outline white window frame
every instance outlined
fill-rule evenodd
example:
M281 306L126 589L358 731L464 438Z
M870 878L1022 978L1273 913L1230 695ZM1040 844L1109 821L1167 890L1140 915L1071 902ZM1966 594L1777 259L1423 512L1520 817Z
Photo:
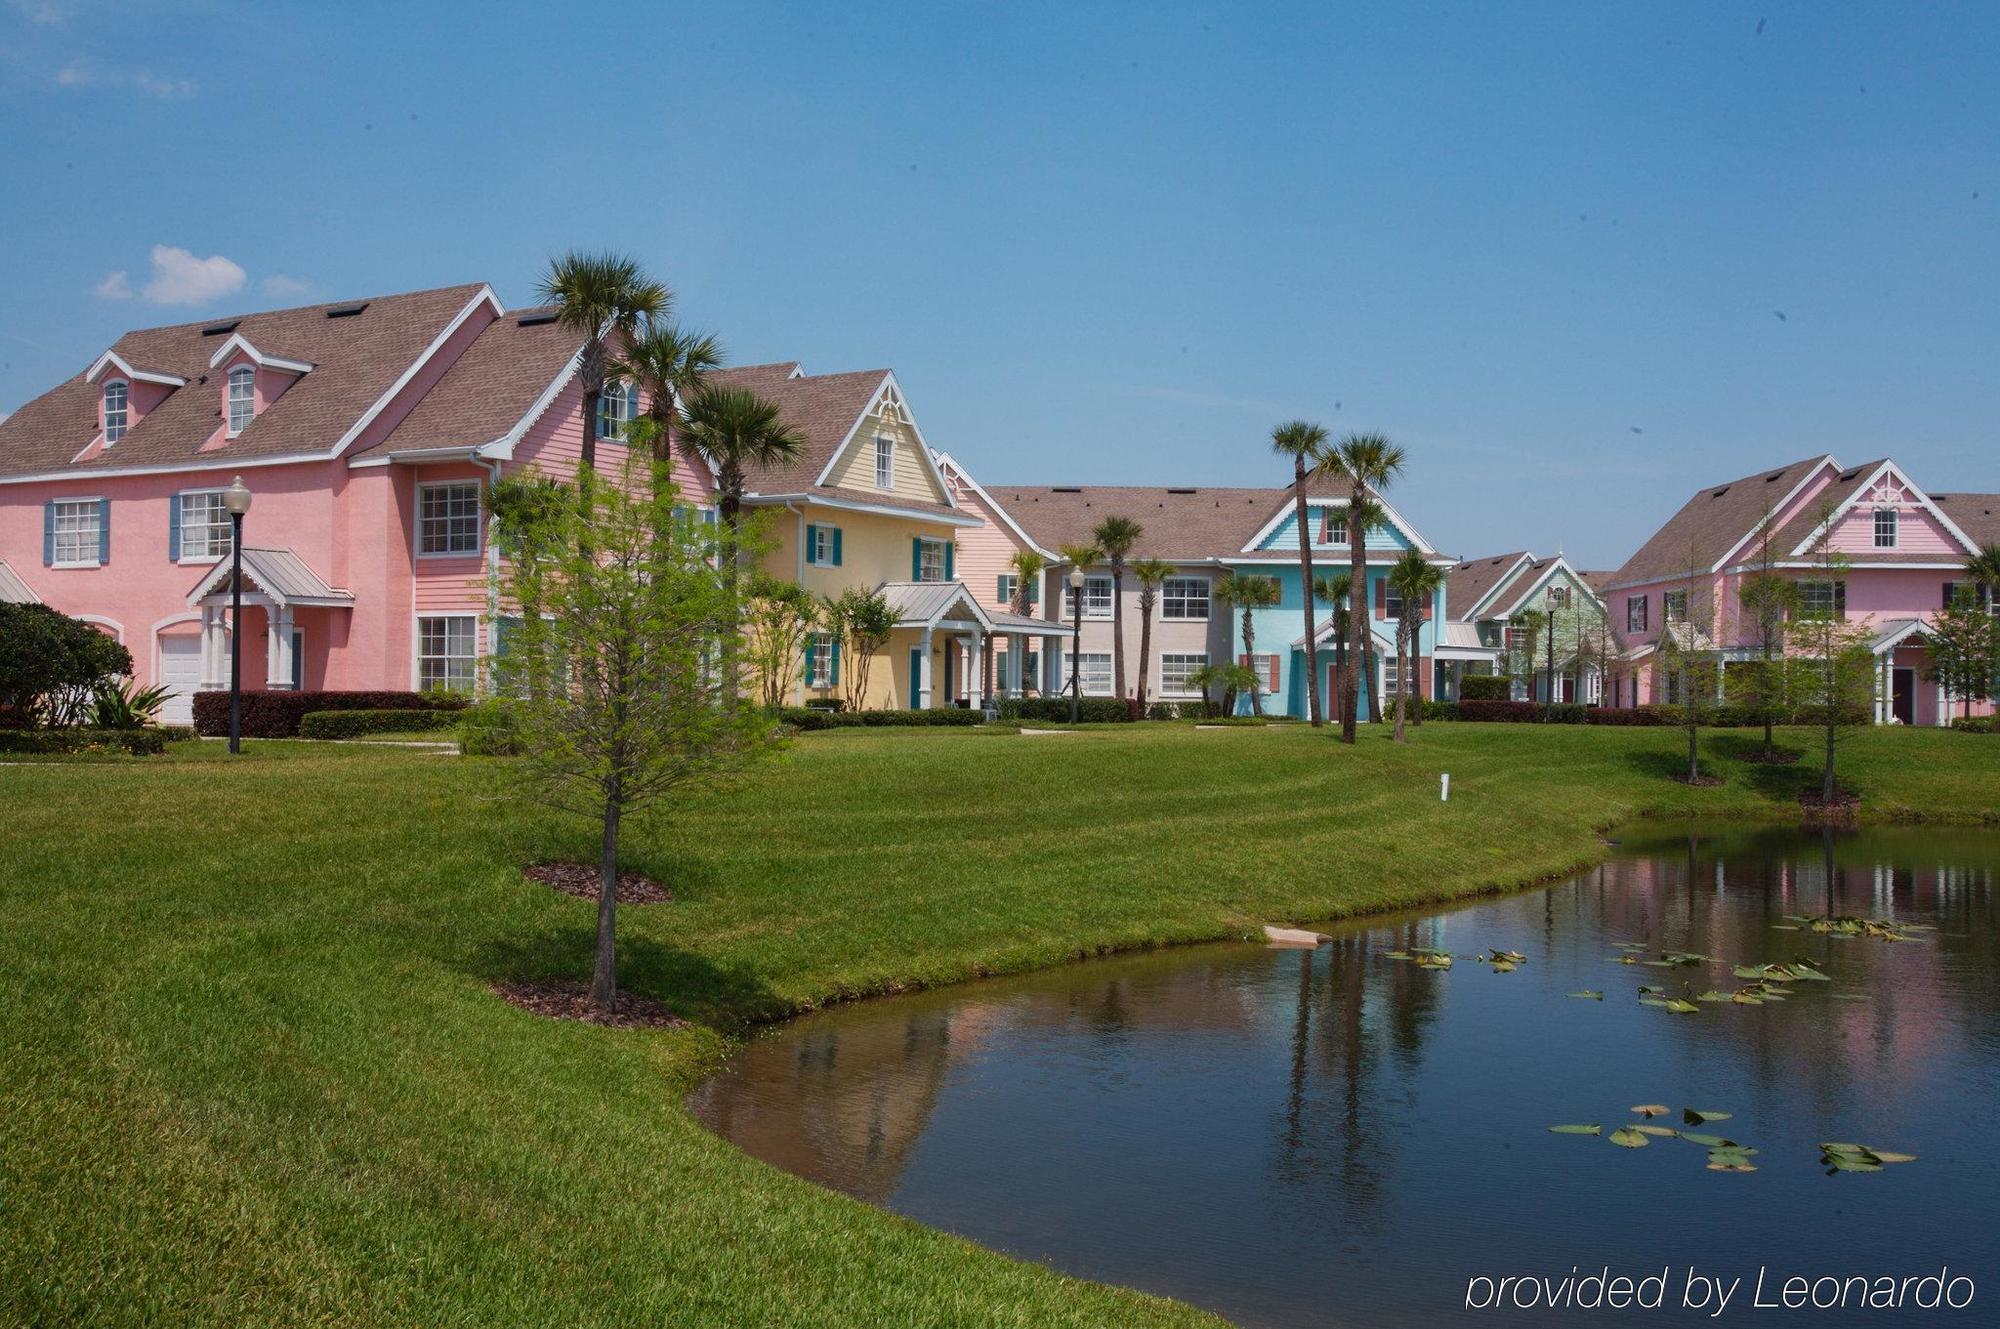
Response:
M1211 580L1205 576L1187 576L1175 575L1163 579L1161 590L1161 616L1163 621L1208 621L1211 615ZM1185 612L1196 598L1200 604L1200 613ZM1181 603L1181 612L1174 612L1174 603L1177 598ZM1198 594L1190 594L1188 587L1198 587ZM1174 588L1178 582L1183 588L1176 594Z
M102 405L104 428L104 443L107 448L117 444L129 431L130 407L130 384L124 379L113 379L104 383L102 391ZM115 409L112 403L112 394L115 388L118 394L118 403ZM114 409L117 420L114 424Z
M1636 595L1628 597L1626 604L1627 632L1645 632L1650 630L1649 595Z
M1893 549L1899 547L1900 529L1900 512L1893 508L1878 508L1873 515L1873 547L1879 549ZM1887 518L1886 541L1884 525L1884 518Z
M231 517L222 501L225 489L200 489L180 491L172 497L178 508L179 550L178 564L210 565L229 555L233 532ZM201 521L190 524L188 503L189 499L214 499L213 514ZM202 552L190 552L190 531L202 531L206 535Z
M635 383L607 384L600 393L595 425L599 441L627 444L626 427L638 416L638 393ZM611 426L610 432L606 432L607 423Z
M892 491L895 486L896 441L891 437L884 435L877 435L874 440L875 487L880 491Z
M474 614L417 615L415 625L413 659L413 684L418 691L428 691L439 686L441 690L471 692L476 690L479 671L479 616ZM443 624L443 654L428 653L427 624ZM443 662L446 682L441 685L425 683L425 663L433 660ZM464 655L455 654L452 650L453 624L464 624L467 649ZM461 660L464 665L463 687L451 677L453 665Z
M1002 607L1011 606L1013 595L1019 584L1019 577L1017 573L999 573L996 580L996 589L1001 592L999 603Z
M478 480L424 481L418 484L415 508L415 547L417 557L428 559L477 557L483 552L485 515L481 487ZM434 522L441 523L448 537L452 522L464 519L462 514L448 514L436 518L426 512L426 505L432 495L441 491L468 489L472 491L474 507L472 526L472 548L426 549L427 527Z
M832 633L822 632L809 633L809 644L812 648L812 669L804 684L808 689L823 690L832 688L832 663L834 639Z
M1812 578L1799 580L1799 612L1806 615L1829 614L1845 619L1845 595L1843 578ZM1825 587L1826 601L1825 605L1815 605L1812 589Z
M1383 595L1384 617L1390 621L1399 621L1402 612L1403 598L1397 587L1385 580L1383 584Z
M833 562L834 536L837 528L824 524L814 524L812 546L808 552L808 563L813 566L832 567Z
M1114 593L1112 578L1107 574L1087 574L1083 592L1083 618L1087 620L1107 620L1112 618ZM1063 582L1064 594L1063 616L1067 619L1075 615L1074 594L1065 578ZM1093 607L1101 603L1101 608Z
M1351 547L1345 508L1326 507L1322 509L1321 545L1346 548Z
M1395 653L1378 653L1380 671L1381 699L1385 705L1393 702L1397 694L1400 682L1401 662Z
M1113 696L1113 656L1109 651L1067 653L1064 657L1065 670L1060 689L1066 693L1071 685L1071 679L1077 672L1078 663L1082 661L1082 696Z
M1199 695L1199 690L1186 681L1192 673L1208 665L1208 655L1204 652L1165 652L1160 655L1161 672L1160 681L1160 695L1191 696ZM1169 671L1169 661L1180 661L1179 678Z
M51 568L56 569L96 568L102 566L100 555L103 543L103 505L101 497L65 498L53 500L55 535L51 551ZM64 534L77 535L87 530L88 534L86 545L87 557L67 560L61 557ZM64 508L81 508L87 515L88 527L78 526L68 532L63 531Z
M918 581L924 583L944 583L947 579L947 562L946 551L952 542L928 537L921 537L918 573ZM933 569L937 575L932 576Z
M1570 588L1566 586L1551 585L1547 590L1547 600L1550 605L1560 607L1567 606L1570 601Z
M225 395L228 438L237 437L255 417L256 372L254 366L240 363L227 374ZM238 391L239 385L247 385L247 392L239 397Z

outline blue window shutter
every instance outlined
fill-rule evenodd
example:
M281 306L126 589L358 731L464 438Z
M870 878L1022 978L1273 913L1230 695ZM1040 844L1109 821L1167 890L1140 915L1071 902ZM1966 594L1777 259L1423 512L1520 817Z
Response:
M817 564L817 526L809 523L805 528L805 561L809 564Z
M44 504L44 521L43 562L44 567L53 565L55 513L55 504L51 501Z
M181 556L181 499L179 494L170 495L169 508L170 525L169 530L169 556L171 561L178 561Z
M832 560L833 566L838 567L842 565L842 529L835 526L832 530Z
M922 581L922 560L923 542L921 538L912 538L912 581Z
M955 543L946 543L944 553L944 581L950 582L955 580L954 563Z
M840 670L841 658L840 643L838 638L829 638L829 682L831 686L838 686L840 682Z
M1010 602L1011 598L1006 574L1000 574L996 579L996 602L1004 605Z
M110 548L110 510L111 504L109 498L99 499L100 534L99 539L99 564L108 564Z
M295 691L303 691L303 633L295 630L292 634L292 686Z
M816 647L812 638L808 638L805 648L804 665L804 675L807 687L811 687L816 663Z
M1040 604L1040 579L1038 577L1029 581L1027 597L1027 601L1031 606Z

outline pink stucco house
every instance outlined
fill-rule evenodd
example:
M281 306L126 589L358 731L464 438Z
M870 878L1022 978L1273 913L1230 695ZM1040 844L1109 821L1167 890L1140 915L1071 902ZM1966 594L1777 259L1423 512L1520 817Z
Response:
M1848 467L1822 454L1700 490L1617 571L1602 579L1602 598L1626 645L1622 668L1614 672L1606 699L1613 706L1672 700L1656 659L1662 633L1693 618L1729 663L1753 658L1754 628L1739 601L1744 580L1768 561L1774 571L1799 579L1803 596L1868 626L1878 674L1875 715L1878 722L1942 726L1966 707L1925 677L1924 629L1966 581L1964 562L1984 544L2000 542L2000 494L1928 494L1892 459ZM1813 561L1824 531L1825 541L1849 566L1831 579ZM1990 704L1973 703L1972 715L1990 713Z
M244 530L244 678L250 689L387 689L470 686L487 651L494 552L488 538L485 493L496 478L525 466L567 475L581 452L580 393L574 374L581 339L543 309L507 311L487 285L476 284L128 332L76 375L0 421L0 595L43 602L113 634L131 650L136 680L172 689L167 720L187 722L192 692L227 680L230 527L220 493L239 475L255 496ZM631 389L608 393L597 423L601 468L618 463L622 427L645 403ZM712 480L705 468L676 459L676 479L691 504L710 506Z

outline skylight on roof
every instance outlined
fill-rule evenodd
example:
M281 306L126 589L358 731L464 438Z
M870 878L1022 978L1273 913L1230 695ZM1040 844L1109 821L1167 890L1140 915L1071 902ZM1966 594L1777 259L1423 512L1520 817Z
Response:
M225 335L234 331L239 326L240 320L230 320L202 327L200 336L208 336Z
M1843 473L1839 478L1842 482L1851 481L1859 474L1859 467Z
M349 304L330 307L325 312L325 316L329 318L341 318L357 316L367 308L369 302L362 301Z
M1730 486L1725 486L1712 492L1711 498L1720 498L1726 494L1729 490Z
M544 310L521 315L517 320L517 325L523 327L538 326L556 322L560 316L559 311L549 310Z
M1785 472L1781 471L1770 474L1765 478L1765 482L1768 483L1780 480L1783 476Z
M1166 492L1170 494L1189 495L1199 492L1194 488L1177 488L1169 487Z

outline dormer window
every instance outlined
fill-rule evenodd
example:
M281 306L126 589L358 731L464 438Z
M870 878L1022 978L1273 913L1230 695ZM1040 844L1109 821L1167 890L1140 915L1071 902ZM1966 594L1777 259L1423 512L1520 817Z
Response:
M1879 508L1874 513L1873 543L1876 548L1894 549L1898 546L1899 524L1899 512L1894 508Z
M127 431L129 416L129 385L123 381L111 381L104 386L102 397L105 446L110 446L121 440Z
M606 384L600 396L597 418L597 434L600 439L622 442L626 441L626 427L638 416L638 394L636 386L628 384Z
M227 406L228 436L235 437L251 422L255 413L255 369L248 365L240 365L230 371L227 380Z

